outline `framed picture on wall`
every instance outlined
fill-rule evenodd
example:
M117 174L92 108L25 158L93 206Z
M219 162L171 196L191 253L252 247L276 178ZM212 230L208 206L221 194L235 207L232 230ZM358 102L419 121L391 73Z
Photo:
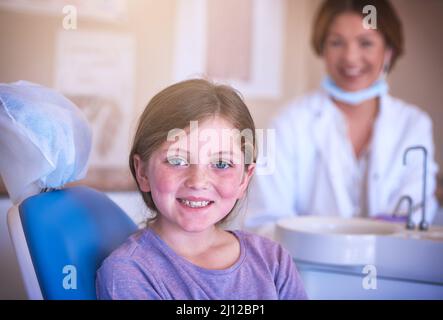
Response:
M135 68L135 39L129 34L102 32L80 31L75 32L63 31L58 33L56 44L55 88L72 101L83 111L92 128L93 138L88 174L85 182L101 190L116 191L135 189L135 185L129 171L128 160L129 150L131 143L131 126L133 121Z
M193 77L204 77L232 85L249 98L272 98L277 99L281 96L282 86L282 71L284 28L284 11L285 0L226 0L222 1L212 0L177 0L177 8L175 24L174 72L173 77L174 81L179 81Z
M127 0L42 0L0 0L0 7L13 11L36 14L53 15L61 15L65 13L64 8L68 6L75 8L77 14L83 18L87 18L101 21L112 22L125 20L128 18L127 5Z

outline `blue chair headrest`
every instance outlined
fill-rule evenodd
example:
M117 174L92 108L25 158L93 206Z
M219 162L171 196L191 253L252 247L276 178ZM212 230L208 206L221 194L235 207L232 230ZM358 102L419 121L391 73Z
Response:
M138 229L128 216L112 201L104 194L88 187L73 187L65 189L44 193L26 199L19 207L21 221L42 294L44 299L96 299L95 282L96 271L104 259L133 233Z

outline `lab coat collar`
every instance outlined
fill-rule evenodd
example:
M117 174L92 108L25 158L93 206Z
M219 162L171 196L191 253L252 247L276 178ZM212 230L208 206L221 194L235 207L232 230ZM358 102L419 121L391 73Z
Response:
M343 163L352 159L342 158L338 147L337 139L343 138L332 134L338 130L332 126L337 125L336 121L331 121L337 114L338 110L328 95L322 90L318 101L311 106L317 121L313 133L314 142L318 147L320 155L327 164L327 172L335 194L335 198L337 202L337 207L341 209L340 215L351 217L353 212L352 202L339 176L343 172L337 172L337 168L343 168ZM371 141L371 150L377 150L377 152L370 152L370 159L368 177L368 212L371 216L377 209L376 191L378 183L381 183L381 177L385 176L388 164L395 159L387 159L385 155L392 154L389 150L395 147L393 137L389 133L396 116L393 108L389 107L392 98L388 95L380 96L379 112L375 121ZM341 135L347 132L340 132Z
M395 146L394 135L390 133L391 129L396 120L397 115L392 107L390 107L392 98L388 95L380 96L379 112L374 124L371 142L374 149L378 153L372 153L371 156L372 169L373 173L379 176L383 176L387 167L389 162L395 159L386 159L386 155L393 154L392 151Z
M384 175L384 171L387 166L386 161L389 161L393 159L385 159L384 155L393 153L388 151L395 147L395 142L392 134L389 134L397 115L395 113L394 109L389 107L392 103L392 97L387 94L380 97L379 110L375 121L370 144L370 148L376 150L381 150L377 153L371 152L371 161L372 171L378 175ZM320 102L313 105L313 109L318 120L318 129L326 129L329 125L325 122L330 122L332 118L337 116L338 110L334 103L327 93L321 89ZM322 134L316 134L316 141L320 143L329 141L323 137L327 137L331 134L323 131ZM342 125L344 131L340 133L346 134L346 127Z
M392 128L398 116L392 107L392 97L385 95L380 98L379 113L374 124L372 139L372 144L373 150L377 150L377 152L371 152L370 159L370 164L368 176L368 211L369 215L374 215L379 214L379 201L377 198L378 193L375 191L379 189L379 186L383 181L383 177L385 177L390 163L398 159L388 158L396 153L392 151L396 148L395 135L391 133Z
M313 129L313 138L322 161L326 164L326 179L328 179L334 193L334 198L336 202L336 209L339 210L338 214L345 217L351 217L354 210L350 196L346 190L341 178L343 172L339 169L344 167L343 162L349 161L353 159L346 159L340 149L343 145L340 141L346 133L346 129L344 125L333 120L339 116L338 111L331 100L328 95L323 92L320 96L318 101L313 105L314 115L316 117L315 126ZM337 125L339 126L337 131Z

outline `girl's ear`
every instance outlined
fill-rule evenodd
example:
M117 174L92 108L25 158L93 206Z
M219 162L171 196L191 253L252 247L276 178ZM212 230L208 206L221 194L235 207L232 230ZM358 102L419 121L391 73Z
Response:
M242 181L239 187L239 192L238 199L244 198L243 197L246 191L250 181L253 176L255 169L255 163L251 163L253 164L249 164L245 173L244 173Z
M147 175L147 163L145 163L137 153L133 157L133 162L135 170L136 176L136 177L140 190L144 192L150 192L150 188L149 181Z

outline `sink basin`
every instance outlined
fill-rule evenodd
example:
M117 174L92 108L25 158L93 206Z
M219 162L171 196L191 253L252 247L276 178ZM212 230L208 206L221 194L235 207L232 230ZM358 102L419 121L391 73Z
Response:
M311 263L341 266L358 266L375 265L378 273L387 277L443 284L443 227L431 227L428 231L406 230L404 223L397 223L359 218L350 218L311 216L293 217L281 220L277 222L275 237L292 255L296 260Z
M443 285L443 231L440 226L440 230L431 228L429 231L406 231L390 236L379 237L377 241L376 256L377 268L380 273L387 277L410 279Z
M443 241L443 231L438 231L432 229L432 227L429 231L425 232L420 231L408 232L407 233L398 235L398 236L402 236L406 238L421 240L442 241Z
M276 239L286 247L294 257L299 260L325 264L348 265L358 265L375 264L376 235L388 235L397 233L405 227L399 224L358 218L352 218L348 219L335 217L306 216L308 217L293 217L278 221L276 228Z
M288 229L300 232L311 233L324 233L331 234L354 235L369 235L378 234L383 235L395 233L404 227L396 224L359 218L346 219L335 217L318 217L312 216L310 217L299 217L281 220L277 224L282 228Z

